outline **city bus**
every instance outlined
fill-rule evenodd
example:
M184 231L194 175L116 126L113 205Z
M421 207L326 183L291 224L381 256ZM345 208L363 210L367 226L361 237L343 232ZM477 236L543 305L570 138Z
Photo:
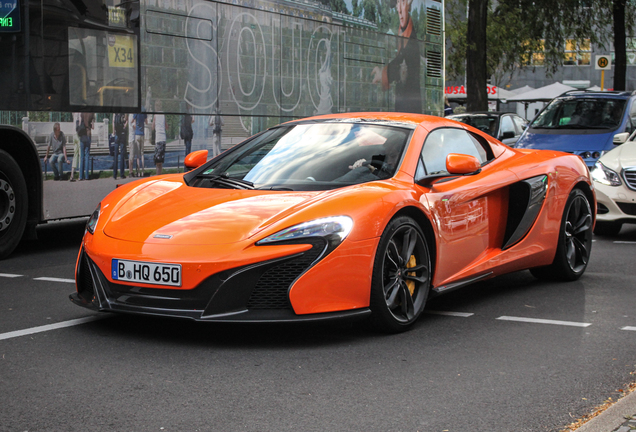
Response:
M0 10L0 259L9 255L22 238L34 238L36 225L53 220L88 216L103 197L123 182L134 181L136 177L183 171L186 151L208 149L210 158L261 130L287 120L328 113L368 111L405 111L439 115L443 114L444 70L444 0L384 0L380 2L353 0L44 0L38 2L2 0Z

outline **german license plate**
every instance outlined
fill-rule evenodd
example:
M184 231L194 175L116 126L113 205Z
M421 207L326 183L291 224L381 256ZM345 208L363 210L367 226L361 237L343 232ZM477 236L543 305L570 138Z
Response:
M116 281L140 283L174 286L181 286L181 265L177 264L158 263L135 261L116 259L112 259L111 274L112 278Z

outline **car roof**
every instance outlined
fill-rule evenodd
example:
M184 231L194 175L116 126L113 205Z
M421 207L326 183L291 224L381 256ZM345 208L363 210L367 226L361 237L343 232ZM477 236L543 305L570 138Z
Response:
M586 98L586 97L618 99L627 99L634 95L636 92L620 91L602 91L580 90L570 90L562 94L557 98L577 97Z
M283 123L288 125L295 124L300 124L316 122L338 122L355 123L378 124L398 126L413 129L418 125L422 125L427 127L448 125L451 122L442 117L431 115L407 113L385 112L352 112L350 113L330 114L326 115L310 117Z
M512 115L517 115L516 113L512 112L489 111L474 111L472 112L455 113L448 116L447 117L463 116L468 115L489 115L493 116Z

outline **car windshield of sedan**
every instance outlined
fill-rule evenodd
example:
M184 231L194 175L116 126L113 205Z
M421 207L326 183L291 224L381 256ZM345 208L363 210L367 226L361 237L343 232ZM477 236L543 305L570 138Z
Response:
M326 123L303 123L270 129L216 159L201 169L189 184L196 187L258 189L287 190L326 190L350 185L391 178L396 172L412 131L408 128L375 124L334 122Z
M619 127L623 117L623 113L626 105L626 101L622 99L598 98L564 98L554 100L548 106L531 124L530 128L541 129L613 129Z

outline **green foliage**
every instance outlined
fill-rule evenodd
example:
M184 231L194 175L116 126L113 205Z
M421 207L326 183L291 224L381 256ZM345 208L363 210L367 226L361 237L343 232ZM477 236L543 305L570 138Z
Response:
M488 16L487 35L487 46L481 49L487 49L487 66L488 74L497 85L513 78L514 73L525 67L531 67L532 54L541 54L548 75L555 73L563 64L566 39L582 43L587 40L595 46L608 49L613 38L612 31L613 18L612 14L613 0L501 0L490 4ZM467 45L466 34L466 16L467 4L466 0L449 0L447 6L447 77L452 78L464 77ZM636 17L636 3L626 1L625 13L628 35L633 34Z

